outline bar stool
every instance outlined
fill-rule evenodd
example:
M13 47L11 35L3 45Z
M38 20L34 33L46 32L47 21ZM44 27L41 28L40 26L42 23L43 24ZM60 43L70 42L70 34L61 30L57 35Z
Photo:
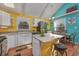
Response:
M66 49L67 49L65 44L60 42L60 40L58 44L57 42L56 45L54 42L54 50L52 46L52 48L53 52L52 50L52 55L56 56L60 56L58 55L63 56L63 55L67 56L67 54Z
M75 31L74 33L73 33L68 37L66 37L66 40L69 40L65 42L68 43L72 44L72 48L75 44L74 45L74 40L77 34Z
M55 56L64 56L62 55L67 56L67 54L66 49L67 49L65 44L61 43L57 44L56 43L54 50L56 51L57 55Z

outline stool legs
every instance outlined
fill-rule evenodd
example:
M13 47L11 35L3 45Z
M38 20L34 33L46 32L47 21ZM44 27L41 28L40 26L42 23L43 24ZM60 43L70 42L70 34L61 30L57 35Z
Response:
M61 56L67 56L67 52L65 51L60 51Z
M53 56L67 56L67 52L65 51L60 51L54 50L53 52Z

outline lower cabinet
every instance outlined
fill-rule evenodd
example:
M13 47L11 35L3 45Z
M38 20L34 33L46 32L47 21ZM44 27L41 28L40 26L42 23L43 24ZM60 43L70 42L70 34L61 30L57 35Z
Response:
M17 33L7 33L2 35L6 36L7 39L2 42L2 55L5 55L8 51L11 47L12 48L23 45L32 43L32 33L27 32L29 33L25 32L21 32ZM0 51L0 53L1 53L1 52Z
M16 34L14 33L9 33L11 34L7 34L7 50L11 48L16 47Z
M51 46L52 48L51 44L52 46L51 42L52 44L51 40L50 42L41 42L37 39L33 39L33 44L32 42L33 46L33 55L36 56L50 56L51 54Z
M19 32L17 36L18 38L17 37L17 42L18 44L17 43L18 46L28 44L32 43L32 33L28 32Z
M54 51L54 44L58 44L59 43L59 39L53 39L50 41L48 41L44 42L39 40L42 38L34 37L33 38L33 44L32 42L33 50L33 56L52 56L50 55L55 54L51 52ZM44 40L44 38L46 39L48 38L42 37Z

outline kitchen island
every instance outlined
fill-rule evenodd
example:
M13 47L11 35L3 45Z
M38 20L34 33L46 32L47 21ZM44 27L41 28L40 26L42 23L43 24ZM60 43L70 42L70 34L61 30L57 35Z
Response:
M49 33L47 33L43 36L45 37L41 37L39 34L33 35L33 39L32 43L33 49L33 55L36 56L50 56L53 48L52 49L53 44L51 43L59 43L59 39L63 37L64 37L64 35L60 35Z

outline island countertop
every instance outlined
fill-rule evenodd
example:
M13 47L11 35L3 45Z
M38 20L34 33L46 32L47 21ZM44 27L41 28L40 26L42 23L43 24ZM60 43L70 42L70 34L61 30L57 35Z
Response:
M64 35L60 35L49 33L47 33L43 36L45 37L41 37L39 34L33 35L33 38L37 39L42 42L44 42L51 41L51 40L60 38L64 37Z

